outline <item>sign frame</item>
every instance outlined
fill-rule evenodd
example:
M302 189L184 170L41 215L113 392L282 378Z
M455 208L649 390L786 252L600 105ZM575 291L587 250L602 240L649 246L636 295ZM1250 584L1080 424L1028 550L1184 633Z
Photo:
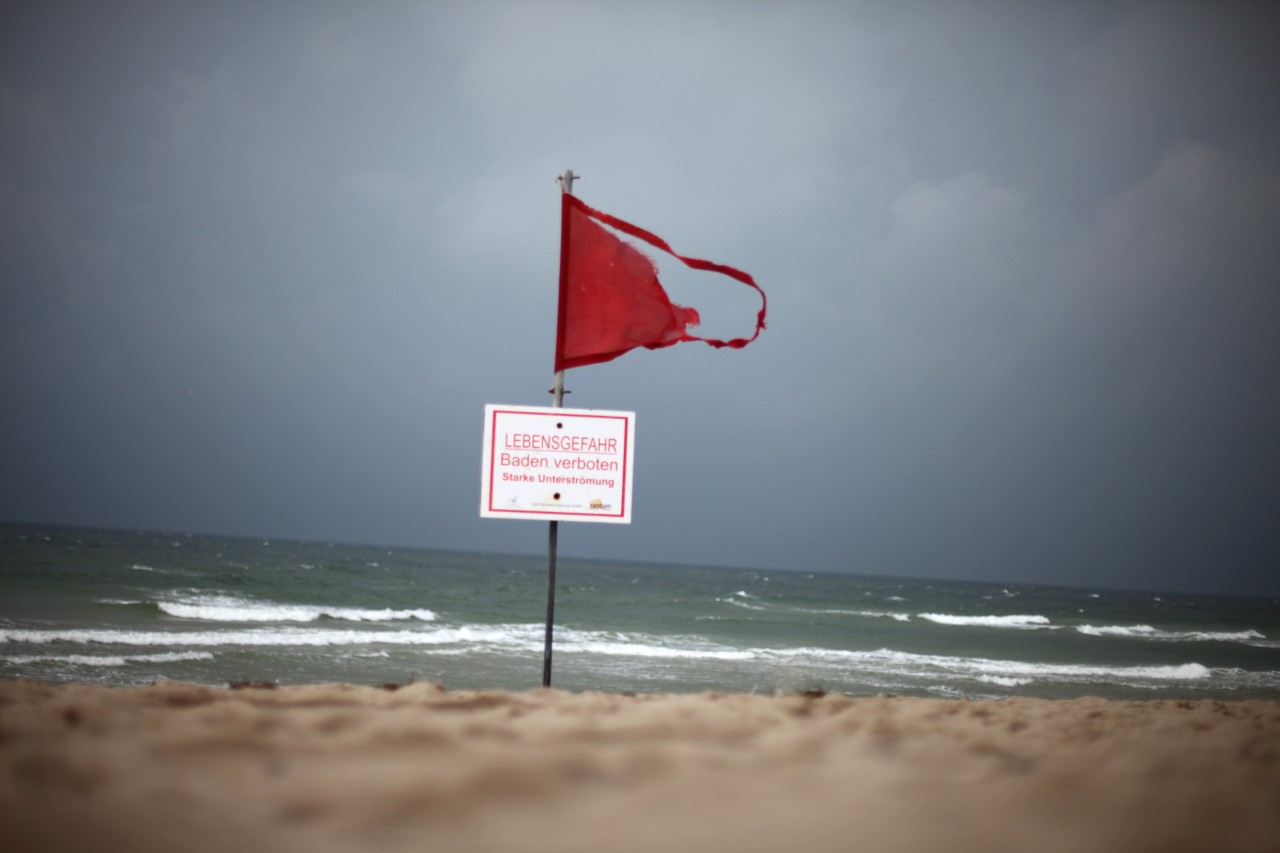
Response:
M627 524L631 523L635 426L635 412L585 409L486 404L485 414L480 503L480 517Z

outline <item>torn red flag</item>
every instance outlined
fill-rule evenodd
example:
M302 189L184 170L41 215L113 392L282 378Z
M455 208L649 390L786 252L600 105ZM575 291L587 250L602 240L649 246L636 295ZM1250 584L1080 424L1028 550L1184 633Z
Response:
M638 346L655 349L686 341L701 341L715 347L740 348L755 340L765 325L766 296L750 275L738 269L675 253L665 241L649 232L590 207L569 193L563 193L560 294L555 361L555 371L609 361ZM691 335L687 329L701 322L697 310L672 303L659 280L656 264L636 248L615 235L605 225L672 255L690 268L726 275L757 290L762 300L754 332L750 337L721 340Z

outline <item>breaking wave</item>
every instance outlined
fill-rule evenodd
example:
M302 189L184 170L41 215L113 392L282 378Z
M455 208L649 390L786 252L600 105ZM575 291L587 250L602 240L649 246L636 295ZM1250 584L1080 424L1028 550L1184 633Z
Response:
M127 655L13 655L0 658L6 663L21 665L37 663L56 663L83 666L119 667L134 663L142 663L146 664L212 660L214 655L208 652L168 652L170 653Z
M177 597L158 602L156 606L165 614L179 618L213 622L309 622L325 619L359 622L370 622L408 620L433 621L438 617L430 609L378 609L341 607L325 605L291 604L276 603L223 595L197 595Z
M969 616L933 613L920 613L919 618L940 624L952 626L974 626L994 628L1027 629L1039 629L1053 627L1048 618L1041 615Z
M1008 688L1037 684L1110 685L1155 689L1181 684L1214 682L1228 688L1246 678L1270 687L1280 686L1280 673L1244 673L1229 669L1212 669L1196 662L1167 665L1104 665L1018 661L966 656L931 655L883 648L876 650L844 650L812 647L778 648L727 645L696 636L562 629L556 635L557 654L581 656L582 665L591 666L591 659L634 661L637 666L677 667L702 663L724 667L749 667L758 677L803 671L818 679L871 684L898 684L908 686L950 685L955 689L969 689L965 685L984 684ZM4 659L16 663L55 658L89 666L208 659L210 649L269 647L360 647L357 651L376 653L379 646L421 647L427 653L451 656L472 654L535 655L542 649L544 625L530 624L427 626L416 629L330 629L286 626L227 630L138 631L97 629L56 630L0 629L0 642L40 645L75 643L88 650L97 644L112 647L106 654L27 654ZM163 647L180 650L154 655L120 651L121 647Z
M1255 630L1231 632L1197 631L1167 631L1148 625L1116 626L1104 626L1082 625L1075 630L1089 636L1133 638L1166 641L1213 641L1250 643L1251 641L1266 640L1265 635Z

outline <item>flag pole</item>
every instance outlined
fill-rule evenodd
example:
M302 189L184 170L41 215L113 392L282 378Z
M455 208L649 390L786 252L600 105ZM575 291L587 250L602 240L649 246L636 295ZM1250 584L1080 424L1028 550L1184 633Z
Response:
M547 601L542 685L545 689L551 686L553 631L558 539L558 520L551 520L549 524ZM563 408L564 383L564 370L557 370L554 375L554 382L552 390L554 408ZM573 183L578 177L569 169L557 179L564 194L572 194ZM562 218L562 235L561 278L564 274L564 266L567 262L564 251L567 234L563 233L566 225ZM563 301L563 293L559 297Z

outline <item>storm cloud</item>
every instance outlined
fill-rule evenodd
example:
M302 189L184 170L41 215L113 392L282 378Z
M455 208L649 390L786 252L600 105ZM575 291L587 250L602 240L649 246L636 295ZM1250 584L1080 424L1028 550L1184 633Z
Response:
M557 174L572 167L585 202L663 235L678 251L748 269L770 297L769 329L741 352L688 344L569 371L567 405L638 412L633 524L565 526L562 554L783 569L1280 595L1280 240L1280 62L1274 49L1280 18L1266 3L383 3L10 2L0 12L0 443L0 519L533 553L545 546L543 525L477 517L483 404L547 404L551 375L559 238ZM658 261L674 300L700 309L709 336L749 335L757 302L749 289Z

